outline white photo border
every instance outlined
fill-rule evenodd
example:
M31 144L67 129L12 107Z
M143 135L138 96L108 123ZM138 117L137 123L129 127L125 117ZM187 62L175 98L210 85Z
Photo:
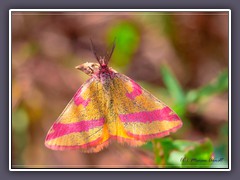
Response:
M231 171L231 9L10 9L9 12L9 171ZM123 168L124 169L118 168L97 168L99 169L93 168L22 168L16 169L18 168L12 168L12 123L12 81L12 49L11 45L12 41L11 25L12 21L12 12L228 12L228 21L229 29L228 27L229 34L228 39L229 37L229 54L228 88L228 125L229 123L228 130L228 157L229 155L228 164L228 168L203 168L199 169L195 168L189 169L184 169L180 168L178 169L174 168L170 169L157 168L153 169L149 168L127 168L129 169Z

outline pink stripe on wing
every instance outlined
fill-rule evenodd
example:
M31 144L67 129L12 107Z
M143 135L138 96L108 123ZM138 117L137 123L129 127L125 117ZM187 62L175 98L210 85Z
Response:
M133 89L133 91L129 93L126 93L126 96L131 99L133 100L134 99L138 96L142 94L142 90L140 86L132 80L129 81L131 82Z
M74 102L77 106L81 104L85 107L87 106L90 101L90 99L86 99L86 100L81 97L82 89L81 87L76 93L74 96Z
M49 140L57 138L62 136L65 135L76 132L81 132L88 131L90 129L97 128L95 127L103 126L104 122L104 118L103 118L96 120L82 121L75 123L67 124L59 123L54 123L53 127L52 128L53 132L47 135L46 140Z
M122 122L141 122L145 123L149 122L150 123L154 121L159 121L166 120L170 121L179 120L181 119L175 114L171 114L169 113L173 111L169 107L165 107L162 109L151 111L147 111L135 113L129 114L125 114L119 115L120 118Z

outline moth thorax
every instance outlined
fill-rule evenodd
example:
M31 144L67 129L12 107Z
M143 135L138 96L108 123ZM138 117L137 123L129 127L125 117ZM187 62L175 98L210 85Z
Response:
M99 78L101 82L106 93L110 92L109 91L110 85L112 81L111 78L112 78L110 73L108 72L103 72L99 74Z
M109 80L111 78L111 74L107 71L104 71L99 74L101 80L106 81L104 80Z

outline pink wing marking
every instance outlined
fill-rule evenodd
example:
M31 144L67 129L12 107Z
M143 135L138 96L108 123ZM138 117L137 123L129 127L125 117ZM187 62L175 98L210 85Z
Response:
M104 118L100 118L102 119L95 120L83 121L75 123L68 124L58 123L60 122L54 123L54 124L52 128L53 132L47 135L46 140L49 140L57 138L71 133L78 132L88 131L90 129L95 128L101 126L103 126L104 122Z
M102 139L102 137L99 138L91 142L81 145L73 145L69 146L63 145L64 146L58 145L49 145L47 144L45 145L51 149L56 150L63 150L67 149L72 150L82 148L88 148L93 146L97 146Z
M147 111L135 113L129 114L125 114L119 115L120 118L122 122L141 122L145 123L149 122L150 123L154 121L160 121L164 120L171 121L180 120L180 118L175 114L168 114L173 111L170 108L166 107L165 107L162 109L151 111Z
M138 96L142 94L142 90L140 86L132 80L129 81L131 82L133 89L133 91L129 93L126 93L126 96L131 99L133 100L134 99Z
M86 99L86 100L81 97L82 89L81 87L76 93L74 96L74 102L77 106L81 104L85 107L87 106L90 101L90 99Z
M127 133L128 135L137 139L137 140L141 140L144 141L149 139L158 138L166 136L170 134L170 132L175 132L180 128L182 127L182 123L177 126L165 131L154 134L142 135L135 134L128 132Z

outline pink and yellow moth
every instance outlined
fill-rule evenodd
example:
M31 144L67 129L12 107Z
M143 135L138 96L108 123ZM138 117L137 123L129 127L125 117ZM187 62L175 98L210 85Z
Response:
M119 73L107 65L115 48L115 42L109 53L108 51L104 57L98 56L92 42L91 43L93 52L98 63L85 63L76 67L78 69L91 76L78 90L72 99L61 114L57 120L50 129L46 137L45 145L52 150L67 150L78 149L85 153L98 152L108 145L110 141L115 140L121 143L126 143L132 146L139 146L152 139L166 136L182 127L182 122L178 116L166 105L127 76Z

